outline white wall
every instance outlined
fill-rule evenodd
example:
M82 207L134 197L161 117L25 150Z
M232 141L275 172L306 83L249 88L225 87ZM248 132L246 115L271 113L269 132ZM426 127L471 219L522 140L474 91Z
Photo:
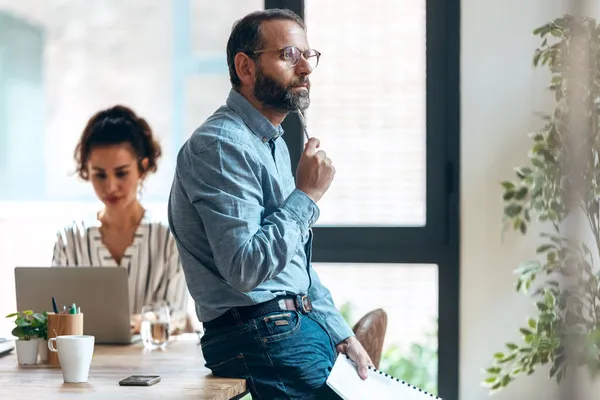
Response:
M534 255L535 235L526 238L510 233L501 241L502 192L499 182L513 176L512 168L526 161L530 143L526 133L541 126L533 112L547 110L553 104L545 88L548 76L546 72L532 67L532 55L540 40L532 35L533 29L553 18L561 15L561 2L556 0L462 0L461 63L462 134L461 141L461 225L461 307L460 400L489 399L488 390L479 384L484 379L483 369L489 366L494 352L503 350L504 342L519 339L518 328L525 325L527 316L532 310L531 299L515 292L513 270L519 263ZM550 399L556 388L554 381L548 381L547 369L538 371L532 376L519 378L504 391L492 396L496 400L517 400Z

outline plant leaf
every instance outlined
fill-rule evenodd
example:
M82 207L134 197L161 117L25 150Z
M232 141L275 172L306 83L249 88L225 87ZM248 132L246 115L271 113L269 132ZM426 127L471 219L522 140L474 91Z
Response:
M519 224L520 232L525 235L527 232L527 226L525 222L524 221L520 221L520 226Z
M520 328L519 331L524 335L532 335L532 332L529 330L525 328Z
M512 218L517 216L521 213L522 209L521 205L514 203L512 203L506 207L504 211L506 215Z
M524 199L528 192L528 191L527 187L521 187L514 195L516 200L520 200Z
M512 182L508 181L504 181L500 184L505 188L503 189L510 190L514 190L515 186Z

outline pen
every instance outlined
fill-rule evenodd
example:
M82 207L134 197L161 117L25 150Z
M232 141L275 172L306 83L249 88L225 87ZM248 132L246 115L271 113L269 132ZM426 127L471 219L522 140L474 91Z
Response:
M76 314L76 305L74 302L71 307L70 314Z
M302 113L300 110L301 109L298 109L296 110L299 116L300 121L304 132L305 138L306 136L307 142L310 138L310 136L308 134L306 126L306 122Z
M58 314L58 311L54 295L52 298L52 302L53 310L55 314Z

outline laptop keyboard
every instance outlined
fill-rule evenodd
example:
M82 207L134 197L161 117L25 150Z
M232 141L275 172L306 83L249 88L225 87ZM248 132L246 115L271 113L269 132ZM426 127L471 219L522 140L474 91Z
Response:
M0 357L5 356L11 353L14 348L14 342L12 339L4 338L0 338Z

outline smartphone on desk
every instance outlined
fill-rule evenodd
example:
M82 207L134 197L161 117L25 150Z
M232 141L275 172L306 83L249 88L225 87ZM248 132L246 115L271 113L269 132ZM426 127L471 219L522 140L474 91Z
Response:
M149 375L132 375L120 381L119 384L121 386L150 386L157 383L161 380L161 376Z

